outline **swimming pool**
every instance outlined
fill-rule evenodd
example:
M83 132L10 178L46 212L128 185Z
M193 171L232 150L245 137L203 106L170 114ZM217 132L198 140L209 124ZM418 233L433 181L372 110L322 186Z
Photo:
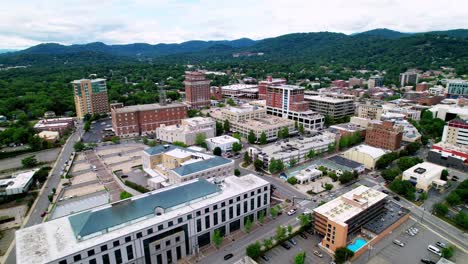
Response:
M361 248L367 243L367 241L361 238L359 238L354 240L354 243L348 245L347 248L354 252L358 251Z

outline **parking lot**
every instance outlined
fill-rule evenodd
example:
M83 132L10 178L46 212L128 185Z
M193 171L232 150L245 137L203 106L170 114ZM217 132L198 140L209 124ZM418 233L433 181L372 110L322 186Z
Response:
M387 264L394 263L421 263L421 259L424 258L437 262L440 257L427 250L428 245L435 245L437 241L443 242L449 245L449 243L437 234L418 224L414 221L410 219L399 227L376 245L372 250L365 253L353 263ZM468 256L459 249L455 249L454 256L450 259L457 263L462 263ZM408 228L414 226L420 230L415 236L411 236L405 232ZM404 247L401 247L391 242L396 239L404 243Z
M294 237L294 239L298 244L294 246L288 242L292 247L288 250L279 245L274 248L270 250L265 254L270 260L267 262L261 259L257 263L294 263L294 258L299 252L304 251L306 252L306 258L305 263L330 263L332 259L329 255L325 254L318 246L320 239L317 235L310 235L309 233L305 233L307 240L299 236ZM322 253L323 257L321 258L312 253L316 250Z
M112 128L112 123L111 118L104 118L106 119L101 119L96 121L91 124L91 126L90 130L83 135L83 142L88 143L95 143L102 142L102 131L107 128Z

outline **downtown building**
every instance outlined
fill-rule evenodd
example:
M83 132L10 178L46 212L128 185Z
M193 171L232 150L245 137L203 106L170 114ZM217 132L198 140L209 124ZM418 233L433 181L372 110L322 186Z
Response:
M273 86L286 84L286 79L282 78L272 78L272 76L267 76L266 80L258 82L258 98L261 100L266 100L267 96L267 90L268 86Z
M185 78L184 82L185 88L186 103L190 108L199 109L210 106L211 102L210 101L211 92L210 87L210 80L206 78L205 73L198 71L186 71L185 74Z
M189 146L196 144L196 139L197 135L202 134L207 138L211 138L216 136L216 124L214 120L210 118L198 117L182 119L180 124L170 125L166 126L165 124L160 125L160 127L156 128L156 138L162 141L171 143L176 141L181 142Z
M468 97L468 81L464 80L452 80L447 83L447 97L450 98Z
M315 131L323 129L324 125L324 116L316 112L309 110L309 103L304 100L304 88L300 86L283 84L279 85L271 85L267 87L267 91L266 104L267 114L284 118L285 119L289 119L302 124L305 130L310 131Z
M384 83L383 82L383 77L378 75L374 75L374 76L369 77L368 82L367 80L368 89L372 89L378 87L382 87Z
M400 86L403 87L407 85L416 85L418 81L418 73L415 71L406 71L408 72L400 73Z
M153 134L157 131L155 130L162 125L172 125L179 124L182 119L187 118L187 106L180 103L173 103L171 104L151 104L128 106L124 107L123 104L113 104L111 111L112 117L112 126L116 135L120 137L134 137L136 136Z
M76 113L78 118L84 118L86 114L94 115L95 114L107 114L110 110L106 83L106 79L83 79L79 80L75 80L71 82L73 88Z
M368 145L379 148L391 150L396 150L400 148L402 140L403 134L403 127L395 125L393 121L376 121L370 121L367 128L365 142Z
M328 115L335 120L343 118L354 114L355 110L354 109L354 99L343 99L335 97L331 95L319 95L317 96L304 96L305 101L309 102L309 108L314 111L324 115Z
M198 254L199 250L211 244L214 232L218 231L225 236L243 228L247 220L256 221L260 215L268 215L270 203L270 184L257 176L250 174L242 177L230 176L214 181L208 181L204 179L196 179L174 186L154 191L71 215L59 218L26 228L18 230L16 234L16 263L21 264L37 264L41 263L62 264L80 263L101 264L116 264L175 263L188 256Z

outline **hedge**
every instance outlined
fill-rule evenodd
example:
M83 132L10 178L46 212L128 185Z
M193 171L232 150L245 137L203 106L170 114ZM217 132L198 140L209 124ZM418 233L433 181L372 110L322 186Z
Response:
M125 180L124 184L129 187L141 193L145 193L150 191L150 190L138 184L128 180Z

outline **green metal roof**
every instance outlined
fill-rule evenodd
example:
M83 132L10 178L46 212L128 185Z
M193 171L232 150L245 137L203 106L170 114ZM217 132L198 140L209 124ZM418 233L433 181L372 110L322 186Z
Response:
M69 220L75 235L78 238L82 237L120 225L142 217L154 215L155 209L159 207L166 209L179 205L184 204L196 199L205 197L215 193L220 190L218 186L200 177L197 181L164 191L151 194L147 196L133 200L126 200L111 204L111 207L95 210L97 211L90 210L85 212L70 216Z
M231 162L231 160L219 156L215 156L215 157L209 159L203 160L185 165L174 169L172 170L181 176L185 176L199 171L204 170L222 165L227 164Z
M150 155L155 155L166 152L170 151L179 147L172 145L168 144L166 145L157 145L157 146L146 149L144 151Z

